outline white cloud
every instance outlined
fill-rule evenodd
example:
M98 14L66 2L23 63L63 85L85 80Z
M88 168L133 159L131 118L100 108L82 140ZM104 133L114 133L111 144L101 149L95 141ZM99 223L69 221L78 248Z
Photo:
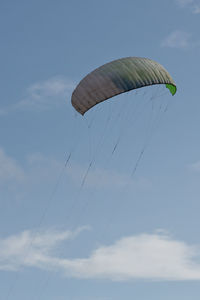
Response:
M11 157L6 154L2 148L0 148L0 184L5 183L6 183L9 181L13 181L20 182L24 180L25 176L25 174L23 168Z
M195 257L196 252L196 248L179 241L174 240L165 235L160 235L156 234L152 235L148 234L142 234L140 235L123 238L110 246L102 247L94 251L89 258L83 259L67 260L63 261L63 265L66 269L66 273L71 274L71 276L83 278L104 278L121 281L125 280L142 279L167 280L189 280L200 279L200 264L194 262L193 258Z
M54 258L50 256L53 250L55 251L59 243L74 238L82 231L89 228L85 226L78 229L74 231L61 231L51 230L44 232L40 231L40 232L23 231L22 233L8 237L4 239L0 239L0 270L10 270L15 271L22 267L30 267L30 266L47 269L51 266L54 261Z
M162 47L179 48L189 48L187 47L192 46L192 44L190 40L190 34L187 33L183 31L177 30L173 32L164 39L161 44Z
M20 234L0 240L0 269L5 270L17 270L23 267L36 267L42 269L63 272L67 277L82 278L91 278L107 279L119 281L139 279L160 280L200 280L200 265L197 260L199 257L199 247L189 245L183 242L173 239L164 233L146 234L124 237L109 246L102 246L92 252L88 258L67 259L53 255L58 247L59 243L77 235L77 232L61 231L50 231L46 233L39 233L34 237L33 233L28 230ZM79 228L78 232L82 231Z
M200 12L200 1L198 0L176 0L177 4L182 8L189 8L191 12L195 14L199 14Z

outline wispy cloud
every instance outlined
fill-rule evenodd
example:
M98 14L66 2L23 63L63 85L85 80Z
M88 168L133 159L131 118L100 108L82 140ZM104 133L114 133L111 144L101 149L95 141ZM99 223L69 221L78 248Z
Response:
M193 163L188 165L188 167L191 171L200 172L200 161L197 161Z
M38 232L30 231L26 230L21 233L16 235L10 236L4 239L0 239L0 270L10 270L14 271L26 266L27 267L36 267L44 269L49 269L47 268L52 267L52 263L54 262L54 258L50 256L51 252L56 250L59 243L71 239L75 238L80 232L90 228L85 226L78 229L74 231L60 231L52 230L41 232L43 231Z
M17 161L10 156L6 154L4 150L0 147L0 184L5 183L6 185L8 181L12 181L19 182L23 181L25 177L25 174L23 169L17 162Z
M193 10L192 10L194 14L200 14L200 3L199 4L195 4L193 7Z
M196 0L176 0L177 4L182 8L189 8L191 12L195 14L199 14L200 12L200 1Z
M190 39L191 37L192 36L188 33L183 31L177 30L170 34L162 41L161 46L163 47L178 48L182 48L184 49L189 47L193 45Z
M60 102L67 101L67 97L69 96L72 91L74 87L74 83L73 83L65 78L59 77L55 77L49 79L42 82L38 82L34 84L27 88L26 95L26 97L18 102L16 105L17 108L22 109L42 109L40 110L52 108L50 107L54 106L59 106Z
M64 161L63 163L51 157L45 156L39 153L35 153L28 156L24 158L23 164L18 161L14 158L6 153L3 148L0 147L0 185L10 188L12 183L17 187L18 185L20 190L22 190L23 186L27 188L31 186L31 185L35 186L36 184L45 183L55 182L55 177L60 171L64 164Z
M24 184L25 189L37 186L48 184L54 184L58 178L59 175L64 168L65 163L64 161L60 161L52 157L44 155L40 153L33 153L24 158L23 165L10 156L0 147L0 184L9 188L8 181L13 183L22 190ZM134 179L128 174L120 172L117 170L106 169L95 166L88 169L88 165L83 164L79 164L70 159L68 167L65 170L65 174L62 176L66 176L68 182L72 183L76 186L80 186L83 181L86 188L97 189L120 189L124 187L137 188L149 188L151 185L150 181L145 178L139 178L135 177Z
M176 0L176 1L178 4L179 5L182 7L185 7L186 6L194 3L194 0Z
M147 234L141 234L122 238L109 246L103 246L98 248L91 253L88 258L82 258L70 259L58 257L54 254L60 243L65 241L76 234L73 232L63 231L40 233L34 238L33 233L28 230L20 234L0 240L0 269L5 270L17 270L23 267L34 267L46 270L59 271L69 277L89 279L95 278L121 281L138 279L161 280L200 280L200 264L198 263L199 253L199 247L186 244L188 243L173 239L168 235L163 233ZM32 245L27 252L27 245Z
M71 169L70 167L67 171L68 176L76 183L81 184L79 183L83 181L83 178L85 178L84 183L85 181L84 185L89 188L107 188L105 189L111 188L120 189L124 187L145 188L149 188L151 185L150 181L144 178L136 178L135 176L134 180L130 175L130 174L120 172L116 170L112 170L104 168L100 168L99 166L91 167L87 175L88 176L85 176L87 172L88 168L88 166L79 165L73 162L72 161Z
M60 76L57 76L43 81L37 82L29 86L24 92L24 97L20 100L19 100L14 104L8 107L2 108L0 110L0 115L5 114L11 111L26 110L34 110L39 111L48 110L53 108L58 107L69 100L72 92L75 86L75 83L68 79Z

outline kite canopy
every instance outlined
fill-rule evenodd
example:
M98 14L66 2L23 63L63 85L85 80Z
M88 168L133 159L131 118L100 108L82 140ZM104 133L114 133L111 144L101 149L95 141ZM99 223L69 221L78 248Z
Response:
M71 100L73 106L80 114L84 115L84 113L97 104L116 95L135 89L156 84L165 84L173 96L176 92L176 85L169 73L165 70L163 66L156 62L147 58L131 57L127 57L116 60L106 64L94 70L81 80L73 92Z

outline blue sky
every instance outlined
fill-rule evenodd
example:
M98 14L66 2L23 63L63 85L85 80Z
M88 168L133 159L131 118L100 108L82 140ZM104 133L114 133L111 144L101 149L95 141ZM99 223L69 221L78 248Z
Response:
M199 79L200 41L199 34L200 2L196 0L138 1L119 0L83 1L1 1L0 18L1 43L0 48L1 81L0 128L0 299L86 300L137 299L199 299L200 264L199 209L200 180L199 99ZM83 117L77 114L71 105L71 94L77 83L93 69L109 61L128 56L148 57L162 64L170 73L176 82L178 90L174 98L163 88L153 87L119 96L91 110ZM131 176L141 152L146 144L145 151L139 162L135 174ZM88 166L92 162L91 167L82 185ZM116 151L112 152L119 138ZM65 163L70 154L70 159L66 167Z

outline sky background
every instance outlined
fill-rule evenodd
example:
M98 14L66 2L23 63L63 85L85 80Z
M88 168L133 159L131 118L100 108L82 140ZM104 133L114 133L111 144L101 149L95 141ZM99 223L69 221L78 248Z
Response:
M196 0L148 0L54 1L48 0L20 1L0 1L0 69L0 114L0 300L63 300L114 300L136 298L142 300L199 299L200 279L200 201L200 141L199 137L200 119L199 83L200 39L199 35L200 21L200 1ZM73 89L84 76L99 66L112 60L128 56L147 57L157 61L169 71L177 85L177 93L173 98L165 87L150 87L118 96L92 109L83 117L76 113L70 102Z

